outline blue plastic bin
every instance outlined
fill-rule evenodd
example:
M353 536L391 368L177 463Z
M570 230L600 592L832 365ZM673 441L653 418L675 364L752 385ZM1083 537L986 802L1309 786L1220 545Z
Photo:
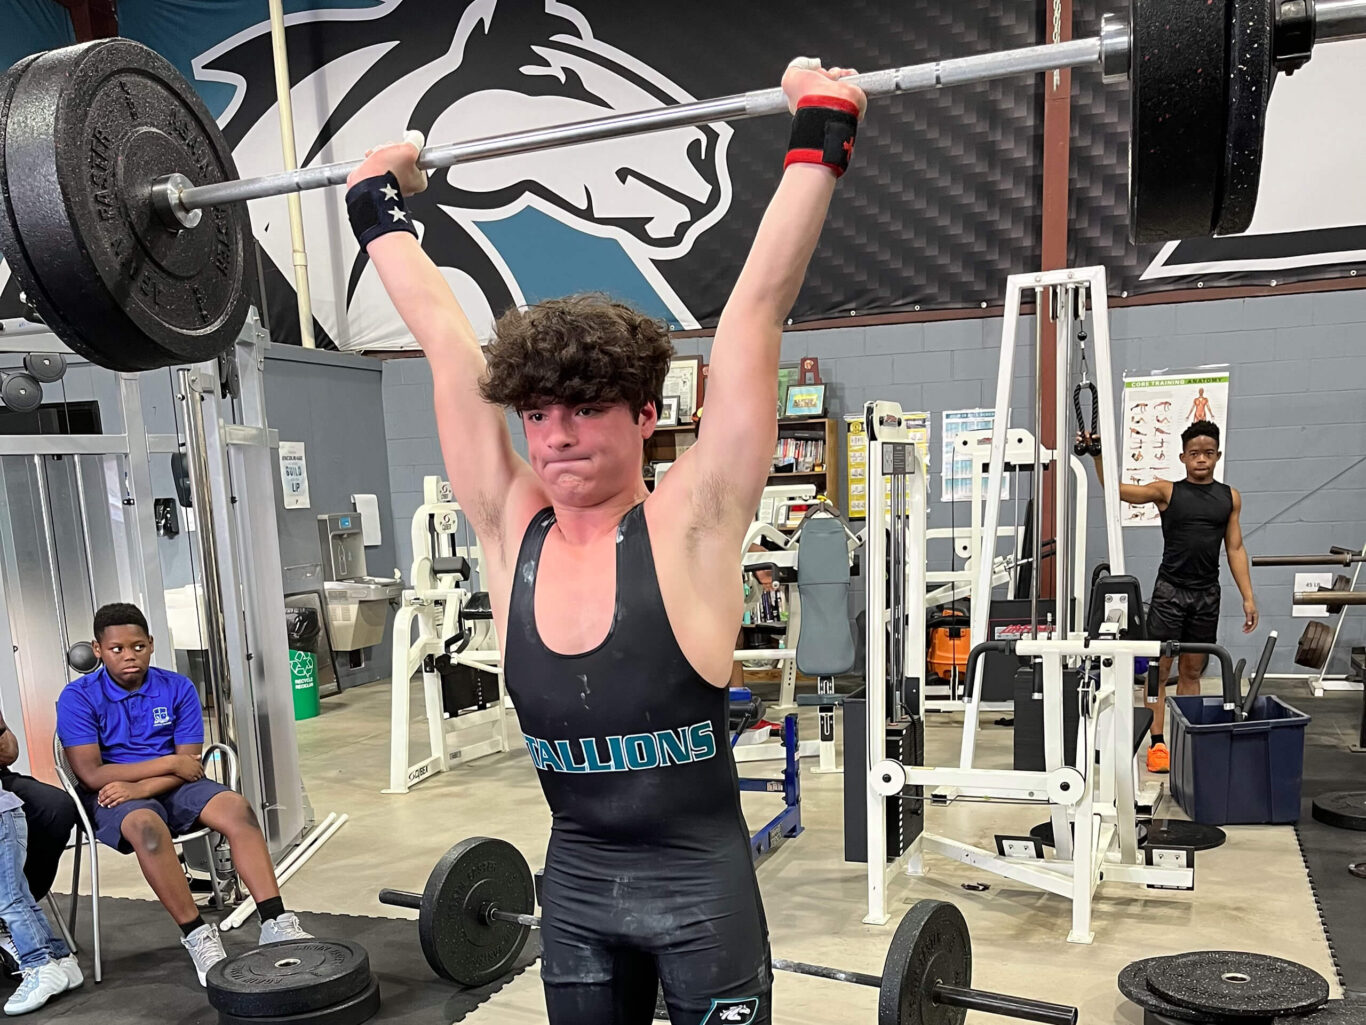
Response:
M1231 824L1279 824L1296 822L1300 814L1305 730L1312 718L1274 696L1259 696L1247 720L1238 722L1222 706L1222 697L1174 696L1168 698L1171 791L1182 810L1195 822L1216 826Z

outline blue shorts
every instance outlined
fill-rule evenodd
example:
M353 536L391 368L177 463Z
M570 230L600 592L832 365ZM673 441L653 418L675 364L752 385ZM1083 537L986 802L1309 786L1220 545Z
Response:
M132 853L133 848L120 831L124 818L131 812L142 809L150 810L166 823L173 836L190 832L199 827L198 817L210 800L221 793L230 792L229 788L212 779L204 778L191 782L184 783L174 789L152 798L130 800L109 809L97 804L95 793L81 790L81 799L94 827L97 840L125 854Z

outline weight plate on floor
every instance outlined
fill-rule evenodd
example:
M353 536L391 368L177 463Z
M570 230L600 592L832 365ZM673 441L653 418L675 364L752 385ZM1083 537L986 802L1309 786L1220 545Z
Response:
M224 1014L247 1018L282 1017L316 1011L352 999L372 982L368 952L358 944L344 941L309 939L275 943L253 949L219 962L208 973L206 987L210 1005Z
M172 231L153 207L151 183L164 176L177 173L200 185L237 177L230 151L199 96L169 62L141 44L117 37L50 51L27 68L14 87L5 130L6 197L29 271L38 286L29 297L47 323L71 347L99 365L126 372L212 359L232 345L247 314L246 256L251 235L242 203L206 209L195 227Z
M1313 669L1322 669L1327 661L1332 641L1332 630L1322 622L1310 622L1304 629L1298 642L1294 660L1296 664Z
M453 846L434 867L423 893L419 921L419 938L427 961L436 974L466 987L483 986L510 973L529 936L529 927L488 919L485 912L491 906L517 914L534 913L534 884L528 864L516 848L502 840L474 837Z
M1306 1013L1323 1004L1329 996L1328 982L1319 973L1299 963L1255 953L1238 951L1196 951L1168 957L1150 966L1147 975L1148 988L1160 997L1179 1006L1225 1017L1245 1018Z
M1160 818L1145 821L1139 825L1146 828L1146 840L1143 845L1155 848L1190 848L1197 851L1214 849L1226 843L1226 835L1224 831L1216 827L1179 819Z
M232 1015L220 1011L218 1018L219 1025L360 1025L374 1017L381 1005L381 999L378 980L371 978L359 993L334 1005L299 1014L250 1017Z
M27 353L23 359L23 365L26 371L40 383L53 383L61 379L66 369L65 357L59 353Z
M6 408L16 412L25 413L34 411L42 404L42 386L27 372L11 372L0 375L0 400Z
M1163 242L1210 235L1216 223L1225 162L1228 0L1193 3L1188 0L1132 0L1131 89L1129 188L1130 235L1135 243Z
M878 1025L962 1025L967 1011L936 1002L933 995L936 984L963 987L971 986L971 943L967 923L955 905L942 901L922 900L912 906L898 925L886 957L878 999Z
M1148 970L1155 963L1167 960L1167 957L1153 957L1132 962L1119 972L1117 980L1119 990L1129 1000L1146 1011L1167 1018L1172 1018L1205 1025L1218 1025L1226 1020L1222 1016L1211 1014L1206 1014L1173 1004L1157 995L1148 987Z
M1356 1000L1330 1000L1308 1015L1275 1019L1275 1025L1366 1025L1366 1001Z
M1312 804L1312 815L1314 819L1326 825L1349 830L1366 831L1366 791L1340 791L1321 794L1314 798Z
M1238 234L1248 229L1255 211L1260 179L1265 131L1265 115L1275 75L1272 59L1272 16L1270 0L1229 0L1227 121L1223 176L1216 228L1218 234Z

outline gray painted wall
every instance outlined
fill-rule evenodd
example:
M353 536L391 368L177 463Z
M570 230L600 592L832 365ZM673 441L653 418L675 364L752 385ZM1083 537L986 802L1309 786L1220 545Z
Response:
M1122 373L1220 363L1232 365L1229 436L1225 445L1225 479L1243 493L1243 532L1251 554L1326 551L1329 545L1366 545L1366 418L1362 392L1366 382L1366 290L1126 308L1111 312L1112 352L1117 402ZM984 319L787 333L781 358L820 357L830 416L856 412L870 399L892 399L907 409L934 413L933 442L939 441L941 411L994 403L1002 320ZM406 524L421 501L421 480L425 474L443 474L434 426L431 375L424 359L393 359L384 363L383 392L395 523ZM1241 635L1241 601L1225 565L1222 639L1236 656L1254 659L1269 628L1281 631L1275 669L1291 672L1295 643L1306 621L1290 616L1291 570L1254 569L1253 580L1262 614L1262 626L1251 640ZM1032 425L1033 318L1021 318L1012 394L1012 425ZM1124 533L1129 568L1149 591L1161 555L1161 534L1157 528L1127 528ZM941 456L933 452L931 527L965 521L968 506L938 502ZM1333 671L1344 671L1349 647L1366 638L1366 614L1348 611ZM1089 510L1088 566L1106 556L1098 494ZM679 354L710 354L710 339L679 339ZM947 543L927 553L931 569L949 569ZM411 557L405 526L397 547L404 571ZM519 423L510 418L515 443L525 451ZM853 594L851 612L862 606L861 595ZM1008 523L1014 505L1003 510Z
M397 565L386 437L380 361L368 357L280 345L271 349L266 371L266 405L269 425L279 431L280 441L304 441L311 505L306 509L284 509L279 475L275 479L280 547L286 589L320 586L317 579L307 573L322 560L316 518L323 514L352 512L352 494L376 494L379 503L382 544L365 549L367 569L371 576L391 577ZM343 681L347 685L389 678L391 640L387 630L383 642L372 649L369 664L354 674L342 668Z

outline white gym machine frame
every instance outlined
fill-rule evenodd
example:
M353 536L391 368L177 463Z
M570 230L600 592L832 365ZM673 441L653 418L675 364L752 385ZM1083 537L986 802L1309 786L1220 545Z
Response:
M1092 898L1100 880L1182 890L1194 887L1193 867L1141 852L1137 847L1132 690L1134 657L1159 658L1160 643L1113 638L1113 628L1100 640L1074 635L1073 617L1059 615L1053 637L1016 641L1015 654L1042 660L1045 771L980 770L971 766L983 659L973 657L974 684L964 727L963 764L956 768L908 766L873 755L885 749L887 670L881 633L888 616L880 579L868 588L868 899L867 924L885 924L887 882L904 868L908 875L923 874L926 850L1071 898L1073 908L1069 942L1091 943ZM1098 267L1011 276L1007 283L995 423L1007 424L1022 292L1033 289L1039 314L1056 298L1057 433L1065 437L1077 302L1089 294L1094 312L1094 352L1103 452L1112 468L1118 466L1105 270ZM887 851L885 800L909 787L921 787L927 799L981 799L1050 805L1056 846L1053 860L1037 860L1033 840L994 852L923 831L900 857L889 863L877 854ZM995 546L1000 518L1000 492L1011 431L993 430L972 620L974 649L985 637ZM1080 688L1087 705L1079 720L1076 762L1086 773L1065 765L1063 725L1064 660L1100 659L1099 686ZM1070 474L1054 473L1055 506L1060 516L1054 560L1055 594L1066 595L1074 588L1073 554L1084 560L1085 536L1075 554L1067 515ZM923 561L913 557L924 537L923 487L915 487L906 524L909 556L903 568L910 621L923 614ZM1103 488L1109 566L1117 576L1125 573L1117 474L1111 471ZM870 501L868 537L870 568L884 566L882 504ZM924 673L923 630L905 631L905 664ZM869 466L885 469L873 436L870 430ZM1034 530L1034 563L1037 575L1042 530ZM1041 443L1031 454L1037 468L1044 458ZM1036 468L1035 495L1041 497L1043 484ZM1042 413L1042 398L1036 401L1036 427Z
M477 642L458 652L446 652L446 640L458 634L461 611L473 596L473 580L482 563L482 553L466 519L471 545L460 546L455 542L463 514L447 482L432 474L424 478L424 503L413 514L411 529L413 561L410 573L412 587L405 589L393 628L391 680L391 732L389 784L381 793L403 794L422 781L457 764L509 750L501 660L491 623L469 628L480 631ZM430 661L447 653L452 663L465 665L492 676L494 692L485 708L447 718L443 707L441 678ZM429 750L425 756L410 764L411 680L420 670L423 683L423 698ZM437 573L434 559L464 557L469 567L469 580L462 582L455 573ZM414 622L419 630L416 639L411 635Z

